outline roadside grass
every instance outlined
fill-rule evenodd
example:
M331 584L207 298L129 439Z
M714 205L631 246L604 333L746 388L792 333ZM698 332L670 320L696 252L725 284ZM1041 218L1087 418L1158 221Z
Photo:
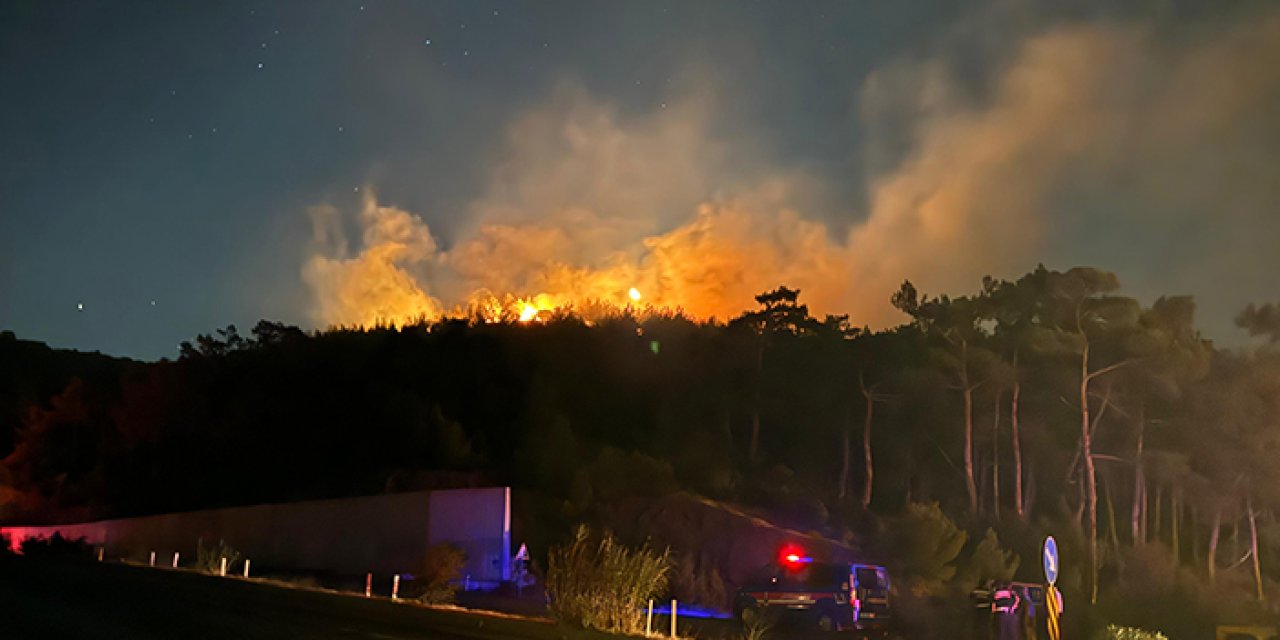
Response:
M125 561L104 563L85 563L67 568L59 567L59 572L101 571L119 568L156 575L169 574L175 580L202 580L212 582L226 581L254 588L321 594L369 607L394 607L398 610L413 609L426 627L445 635L463 636L480 640L606 640L643 637L609 633L565 625L548 618L466 608L453 604L431 604L408 598L393 601L389 597L378 595L367 598L361 593L324 587L312 578L291 576L283 577L264 576L245 578L230 573L225 577L209 574L193 567L173 568L166 566L149 567L147 563ZM11 557L2 561L28 565L41 562L33 558ZM271 602L270 592L262 594L265 602ZM63 579L74 582L75 576L69 575Z

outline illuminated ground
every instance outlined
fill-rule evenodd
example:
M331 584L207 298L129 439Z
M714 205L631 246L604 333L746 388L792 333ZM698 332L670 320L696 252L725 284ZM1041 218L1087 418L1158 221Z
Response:
M52 564L20 558L1 558L0 563L0 638L72 638L99 639L201 638L434 639L439 640L527 638L559 639L566 634L550 625L534 621L503 619L458 612L431 610L382 600L287 588L248 581L113 564ZM588 634L570 633L571 640L582 640Z

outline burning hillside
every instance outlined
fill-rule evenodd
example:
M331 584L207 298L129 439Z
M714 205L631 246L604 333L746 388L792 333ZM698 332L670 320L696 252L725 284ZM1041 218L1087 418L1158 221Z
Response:
M359 217L364 228L361 248L347 253L343 240L333 244L334 255L314 255L303 270L305 278L318 293L316 315L321 322L351 325L398 324L450 316L509 321L541 319L558 310L569 310L589 319L619 312L678 311L699 319L731 317L743 311L757 293L780 283L801 287L818 308L836 309L852 265L846 249L830 241L825 227L785 210L771 217L757 215L733 203L703 205L691 221L668 232L613 246L596 260L583 260L581 245L608 233L608 223L583 215L563 225L544 223L482 225L475 236L449 250L441 250L425 222L405 210L378 205L372 197L365 200ZM333 238L336 211L325 209L314 211L318 238Z

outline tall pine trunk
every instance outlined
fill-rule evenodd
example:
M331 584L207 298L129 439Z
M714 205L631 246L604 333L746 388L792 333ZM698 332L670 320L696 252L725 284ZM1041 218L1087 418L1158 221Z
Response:
M1265 597L1260 568L1259 548L1256 521L1256 514L1252 505L1251 491L1246 497L1247 511L1250 530L1250 546L1252 558L1252 564L1256 590L1256 594L1259 602L1265 602Z
M1118 532L1118 527L1112 486L1113 482L1110 475L1104 474L1104 495L1106 503L1108 522L1108 535L1113 551L1118 555L1120 548L1120 544Z
M1214 511L1206 555L1208 576L1211 584L1215 581L1216 575L1216 556L1220 538L1221 522L1221 507L1217 506Z
M1179 517L1180 506L1178 498L1179 494L1177 487L1171 487L1170 498L1171 536L1171 548L1173 559L1173 564L1176 566L1180 561Z
M872 446L872 430L875 395L873 390L866 387L861 374L859 374L859 383L865 402L865 408L863 438L864 468L864 481L862 500L862 505L864 509L868 508L872 498L874 473Z
M1142 538L1141 515L1145 499L1145 481L1143 473L1143 464L1142 459L1143 455L1145 431L1145 415L1144 408L1140 406L1137 424L1137 439L1134 458L1134 480L1131 513L1131 535L1133 543L1136 547Z
M1000 472L999 449L999 428L1001 413L1001 406L1002 392L997 391L993 408L994 415L992 429L992 514L994 519L999 522L1001 504L1000 497Z
M970 385L968 372L967 353L967 342L961 342L961 389L963 394L964 414L964 458L966 477L966 488L968 493L969 511L971 517L978 517L978 492L975 480L973 449L973 395L974 387Z
M1150 529L1150 503L1149 486L1145 481L1145 476L1142 491L1142 511L1141 536L1144 543L1150 539L1149 535Z
M1193 504L1189 509L1189 515L1188 530L1190 537L1188 546L1191 552L1190 561L1193 567L1201 562L1200 551L1199 511Z
M1083 465L1087 504L1088 526L1087 532L1089 547L1089 582L1090 604L1096 604L1098 588L1097 499L1096 471L1092 453L1092 440L1088 393L1091 376L1089 370L1089 346L1087 341L1082 349L1079 391L1079 398L1081 410L1081 453Z
M1020 388L1020 379L1018 365L1018 350L1015 349L1013 357L1013 383L1010 418L1011 426L1012 449L1014 460L1014 498L1016 514L1023 519L1026 514L1023 492L1023 479L1022 452L1020 438L1019 410Z
M1161 540L1162 526L1162 514L1163 492L1163 485L1157 483L1154 499L1152 530L1153 528L1152 537L1157 542Z

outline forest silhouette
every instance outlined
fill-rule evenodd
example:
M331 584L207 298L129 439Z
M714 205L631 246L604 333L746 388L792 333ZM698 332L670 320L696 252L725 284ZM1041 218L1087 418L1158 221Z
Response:
M987 278L971 294L929 296L906 282L891 301L908 319L903 325L873 332L845 316L812 317L801 292L784 287L756 296L757 308L727 322L694 321L675 312L638 314L626 310L590 323L566 311L531 322L484 322L456 319L398 327L336 328L312 332L264 319L243 336L233 325L183 344L178 359L144 362L60 350L0 333L0 516L7 522L51 522L450 486L507 483L517 491L517 531L538 553L623 500L685 492L739 505L789 527L863 545L896 561L919 594L959 593L993 554L1002 570L1038 579L1038 540L1050 531L1064 544L1064 579L1069 603L1110 621L1197 630L1228 617L1266 616L1280 576L1280 465L1280 323L1275 305L1249 305L1237 323L1260 343L1249 349L1219 349L1197 331L1190 297L1162 297L1148 306L1120 293L1116 275L1088 267L1055 272L1041 267L1011 282ZM943 562L961 570L913 569L892 533L920 518L950 521L962 545Z

